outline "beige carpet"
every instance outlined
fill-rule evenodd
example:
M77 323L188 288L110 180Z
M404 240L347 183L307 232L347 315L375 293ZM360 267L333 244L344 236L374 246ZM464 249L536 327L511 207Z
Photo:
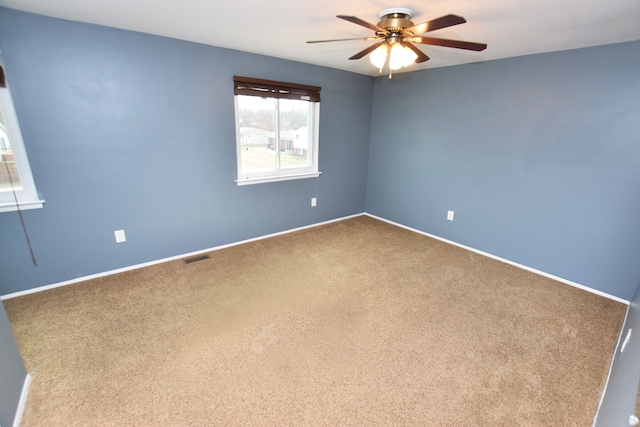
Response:
M32 381L22 426L459 426L591 426L626 309L625 305L364 216L213 252L207 260L189 264L176 261L4 301Z

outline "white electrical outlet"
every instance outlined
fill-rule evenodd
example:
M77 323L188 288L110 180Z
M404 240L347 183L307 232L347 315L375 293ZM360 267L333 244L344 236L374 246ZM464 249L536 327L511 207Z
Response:
M447 220L452 221L454 220L454 211L449 210L447 214Z
M311 198L311 207L316 207L317 203L317 201L316 197L312 197L314 198Z
M116 242L118 243L125 242L126 240L126 238L124 230L115 230L114 233Z

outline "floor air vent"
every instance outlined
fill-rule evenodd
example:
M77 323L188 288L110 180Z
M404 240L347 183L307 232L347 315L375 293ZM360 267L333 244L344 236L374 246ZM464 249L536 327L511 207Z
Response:
M194 257L190 258L184 260L185 264L189 264L201 261L203 261L210 258L209 255L203 255Z

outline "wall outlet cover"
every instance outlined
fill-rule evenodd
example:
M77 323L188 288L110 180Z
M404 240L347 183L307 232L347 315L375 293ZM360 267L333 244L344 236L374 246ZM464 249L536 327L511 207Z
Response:
M126 238L124 230L115 230L114 233L116 242L118 243L125 242L126 240Z

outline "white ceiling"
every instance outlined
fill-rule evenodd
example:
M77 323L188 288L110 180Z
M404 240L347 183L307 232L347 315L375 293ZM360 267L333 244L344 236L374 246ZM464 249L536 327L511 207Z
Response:
M451 13L465 17L468 23L432 32L429 36L487 43L489 47L482 53L434 46L418 45L432 60L409 67L407 71L539 53L636 40L640 40L640 0L432 0L423 2L411 1L399 4L388 0L334 0L312 1L288 0L240 0L232 1L186 0L0 0L0 6L61 18L154 34L371 75L379 73L366 58L352 61L347 58L373 43L360 40L306 45L304 41L371 36L373 31L335 17L339 14L354 15L375 25L378 21L378 12L388 7L407 7L415 11L412 21L416 24Z

